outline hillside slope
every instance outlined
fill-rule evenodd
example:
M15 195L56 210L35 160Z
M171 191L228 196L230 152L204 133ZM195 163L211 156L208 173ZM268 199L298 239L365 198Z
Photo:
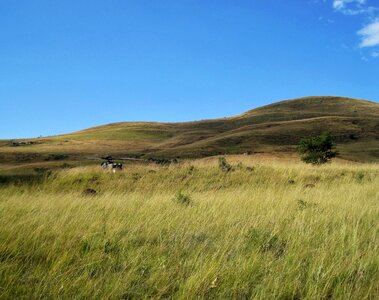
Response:
M379 104L374 102L340 97L306 97L297 99L283 101L251 110L237 116L219 119L180 123L153 123L149 122L115 123L96 127L69 134L30 140L0 141L0 162L23 162L61 160L82 160L90 157L99 157L105 155L129 156L146 158L153 157L163 157L167 158L180 157L201 157L220 154L233 154L249 152L294 152L297 144L301 138L318 134L324 131L331 131L335 139L342 158L360 161L379 161Z

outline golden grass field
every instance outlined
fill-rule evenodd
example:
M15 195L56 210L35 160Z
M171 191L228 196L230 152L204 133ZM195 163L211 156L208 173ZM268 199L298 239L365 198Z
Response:
M120 172L115 174L102 170L97 166L59 170L36 177L2 177L0 188L0 299L338 299L379 299L379 169L377 164L354 164L341 161L315 168L290 159L243 156L230 156L226 159L233 165L233 170L226 173L218 170L217 157L184 162L166 167L149 164L129 164ZM96 195L82 193L89 188L96 190Z

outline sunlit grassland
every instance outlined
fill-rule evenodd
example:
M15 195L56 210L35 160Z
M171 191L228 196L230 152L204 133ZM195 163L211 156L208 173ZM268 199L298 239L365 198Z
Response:
M75 168L54 172L27 183L15 179L0 186L0 299L21 298L70 299L91 298L128 299L161 298L184 299L377 299L379 294L379 167L374 164L361 164L351 165L339 163L318 167L314 167L290 161L253 161L250 156L228 157L234 169L226 173L218 170L216 158L185 162L167 167L152 165L127 165L124 171L115 174L104 172L97 167ZM179 191L190 198L189 205L177 201ZM82 194L89 187L98 193L93 196Z

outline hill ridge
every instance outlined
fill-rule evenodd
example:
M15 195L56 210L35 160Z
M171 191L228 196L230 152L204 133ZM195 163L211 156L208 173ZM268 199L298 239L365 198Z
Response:
M294 152L298 141L303 137L319 134L324 131L330 131L333 135L343 158L362 161L379 161L379 103L365 100L335 96L309 96L289 100L284 100L249 110L239 115L223 118L183 122L118 122L97 126L66 134L37 139L35 144L21 147L12 147L9 141L1 141L0 146L0 162L7 160L16 160L24 156L29 157L33 154L32 162L36 159L42 160L60 153L69 159L80 160L87 155L117 155L141 157L193 158L213 155L264 152Z

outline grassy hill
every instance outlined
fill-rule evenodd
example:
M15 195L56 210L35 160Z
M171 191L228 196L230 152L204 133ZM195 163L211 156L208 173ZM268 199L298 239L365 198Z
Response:
M340 98L303 98L262 107L231 118L175 124L149 123L117 123L59 136L30 140L0 141L0 289L0 299L379 299L379 205L379 169L377 163L354 163L337 160L322 166L307 165L292 158L295 145L301 137L329 130L333 132L343 157L365 161L378 161L378 103ZM247 151L262 152L251 155L225 155L230 168L220 168L217 156L183 160L169 166L138 161L127 162L124 169L115 173L85 164L99 163L89 158L106 154L148 157L194 157L222 153L238 153Z
M36 139L10 141L6 140L0 141L0 163L4 164L16 162L20 163L66 161L83 161L91 157L98 157L106 155L165 158L194 158L222 154L255 153L294 152L296 145L301 138L318 134L324 131L331 131L335 139L342 158L359 161L379 162L379 104L374 102L340 97L306 97L297 99L283 101L251 110L237 116L219 119L180 123L127 122L104 125L68 134Z

